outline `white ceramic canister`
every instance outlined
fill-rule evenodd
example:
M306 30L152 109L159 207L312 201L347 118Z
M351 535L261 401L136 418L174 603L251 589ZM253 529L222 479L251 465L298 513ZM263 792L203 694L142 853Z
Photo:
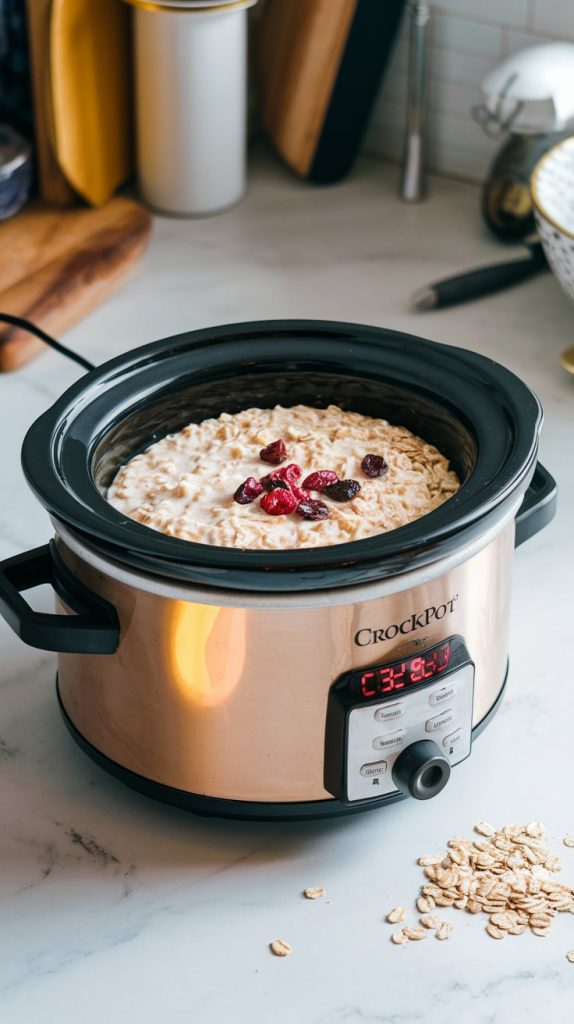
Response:
M202 2L128 0L134 6L134 22L137 165L141 195L148 204L159 211L178 215L207 215L224 209L239 201L245 190L246 150L247 9L255 4L257 0L237 0L225 3L206 0Z

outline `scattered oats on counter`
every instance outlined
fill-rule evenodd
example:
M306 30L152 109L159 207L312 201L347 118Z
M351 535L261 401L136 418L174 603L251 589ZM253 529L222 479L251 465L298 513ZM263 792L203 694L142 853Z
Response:
M574 837L570 836L566 836L563 840L563 844L567 847L574 848Z
M281 957L285 957L291 954L292 948L288 943L282 940L276 940L270 943L270 948L272 952L275 956Z
M400 944L425 937L420 932L433 933L440 940L449 938L454 928L450 922L441 922L431 911L435 906L449 906L474 914L487 913L486 934L498 940L530 930L532 934L542 937L549 934L553 920L560 911L574 913L574 890L551 877L561 870L560 859L550 853L543 843L545 827L537 820L526 825L510 824L498 830L484 822L477 823L474 830L481 839L453 838L447 842L448 849L444 856L426 855L417 859L427 878L416 903L423 929L407 926L391 936L393 942ZM574 949L566 954L568 960L574 963ZM565 838L564 844L574 846L574 839Z
M574 949L569 951L566 954L566 958L570 963L574 963Z
M306 899L313 900L323 897L326 893L326 888L319 886L312 887L308 887L303 890L303 894Z

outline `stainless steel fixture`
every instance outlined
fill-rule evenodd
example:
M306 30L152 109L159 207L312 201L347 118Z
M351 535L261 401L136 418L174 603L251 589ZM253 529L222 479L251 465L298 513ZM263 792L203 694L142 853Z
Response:
M402 200L409 202L418 202L423 198L426 190L425 170L426 124L428 37L430 13L429 4L424 0L411 0L408 11L410 23L407 116L405 150L400 193Z

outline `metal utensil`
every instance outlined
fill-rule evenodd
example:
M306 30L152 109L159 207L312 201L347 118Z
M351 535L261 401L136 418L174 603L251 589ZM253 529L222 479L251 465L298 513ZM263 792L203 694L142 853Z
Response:
M409 71L407 113L407 132L400 195L404 202L419 202L425 194L425 125L427 81L428 24L430 17L430 8L426 0L412 0L408 10L411 21L409 47Z
M528 244L531 253L527 258L483 266L436 282L415 292L411 301L417 310L425 311L436 308L450 306L487 295L523 281L548 267L542 246L535 236Z

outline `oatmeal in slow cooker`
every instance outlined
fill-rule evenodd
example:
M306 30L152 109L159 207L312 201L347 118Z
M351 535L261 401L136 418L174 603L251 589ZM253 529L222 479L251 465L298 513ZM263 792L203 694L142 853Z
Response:
M108 492L108 500L120 512L144 525L179 539L241 549L286 549L322 546L362 539L400 527L432 511L455 493L460 485L446 458L435 448L405 428L333 406L321 410L301 405L290 408L251 409L190 425L156 443L121 467Z

